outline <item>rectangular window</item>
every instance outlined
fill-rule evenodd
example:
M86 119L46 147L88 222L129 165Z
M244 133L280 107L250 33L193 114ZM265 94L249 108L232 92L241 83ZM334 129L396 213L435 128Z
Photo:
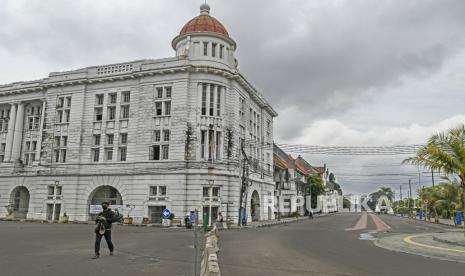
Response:
M54 143L55 147L59 147L60 145L60 136L55 136L54 139Z
M62 163L65 163L66 161L66 149L61 149L60 152L60 158Z
M67 146L67 142L68 138L67 136L62 136L61 139L61 146L67 147L65 146ZM34 143L35 143L37 142L33 142L33 148L34 147L35 147Z
M4 153L6 148L6 143L2 143L1 146L0 151Z
M217 44L216 43L212 43L212 48L211 55L212 57L216 57L216 52Z
M130 92L128 91L124 91L126 92L122 92L122 99L123 103L129 103L130 101Z
M166 196L166 186L159 186L159 195L162 196Z
M208 56L208 42L203 42L203 52L204 56Z
M221 93L222 95L221 87L218 87L217 92L217 115L218 117L221 116Z
M26 149L26 151L30 151L30 143L28 140L25 145Z
M205 154L206 140L206 132L207 131L203 130L201 132L201 158L205 158Z
M108 134L107 137L107 145L113 145L114 141L114 134Z
M218 161L221 157L221 132L216 132L216 148L215 146L216 152L216 158Z
M102 121L102 108L95 108L94 112L95 114L95 121Z
M71 107L71 97L67 97L66 100L66 105L67 107ZM39 107L37 114L37 115L40 114L40 109Z
M209 187L203 187L203 197L209 197Z
M54 186L56 187L55 191L55 195L62 195L62 187L60 186Z
M163 140L166 141L170 141L170 130L163 130Z
M33 117L29 117L28 120L28 128L29 130L33 130L34 126L34 119ZM3 123L3 119L2 121L0 121L1 122Z
M166 98L171 98L171 96L172 88L170 87L165 87L166 93Z
M150 187L150 191L149 195L152 196L157 196L158 194L158 187L156 186L152 186Z
M37 141L32 141L32 151L36 151L37 147ZM63 138L67 138L65 135Z
M214 90L215 86L214 85L210 85L210 93L209 110L209 114L210 116L214 116Z
M165 104L165 115L169 116L171 113L171 101L166 101Z
M57 113L57 117L56 122L58 123L62 123L63 121L63 112L62 110L58 110Z
M161 137L160 130L154 130L154 140L155 142L159 142L161 141Z
M167 160L165 159L169 159L169 145L162 145L162 159Z
M95 146L99 146L100 144L100 140L101 136L100 134L96 134L94 135L93 136L93 145Z
M127 144L127 142L128 134L126 133L121 133L120 136L120 143L123 144Z
M97 149L93 149L91 150L92 154L92 161L94 162L98 162L99 160L99 148L95 148Z
M54 158L56 163L59 163L60 159L59 160L60 154L60 152L57 148L55 151L54 149L55 154L55 158Z
M112 93L108 95L110 96L109 97L108 100L109 104L116 104L117 100L117 93Z
M158 99L162 99L163 97L163 88L161 87L159 87L155 90L157 90L157 97Z
M69 122L70 120L70 110L65 110L64 112L64 116L65 122Z
M108 107L107 111L108 113L108 120L115 120L116 107Z
M48 195L52 196L55 195L55 186L51 185L50 185L47 187Z
M166 196L166 186L151 186L150 189L150 196Z
M214 130L209 130L208 139L209 139L208 150L208 160L212 160L214 156L213 157L214 144L215 146L214 140L215 136L214 135Z
M222 60L224 53L223 55L224 50L224 46L222 45L220 45L219 52L219 58L221 58Z
M120 147L119 150L120 161L126 161L127 155L126 157L127 153L127 148L125 147Z
M57 104L57 108L61 108L64 107L64 99L63 97L59 97L58 100Z
M100 95L96 95L96 100L95 104L98 105L103 105L104 99L104 95L102 94L98 94Z
M149 156L149 160L160 160L160 145L154 145L150 147Z
M212 196L217 197L219 196L220 192L220 187L212 187Z
M121 117L124 119L128 119L129 117L129 105L124 105L122 106L121 107Z
M161 116L162 114L162 102L156 102L155 104L155 108L156 116Z
M112 161L113 155L113 148L106 148L105 151L105 161Z
M202 91L201 102L202 100L201 107L201 115L206 115L206 109L207 93L207 84L202 84Z

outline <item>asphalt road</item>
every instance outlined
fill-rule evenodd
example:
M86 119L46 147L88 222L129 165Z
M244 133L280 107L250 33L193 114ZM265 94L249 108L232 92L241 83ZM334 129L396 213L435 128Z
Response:
M358 239L360 234L377 228L369 216L366 229L351 231L344 230L355 225L360 218L361 214L339 214L326 217L267 228L232 230L220 232L220 265L223 275L391 275L461 275L465 270L465 264L443 261L407 254L389 251L375 246L372 241ZM88 276L97 275L193 275L193 232L185 230L163 230L156 228L115 226L114 239L116 247L115 256L110 257L103 240L100 260L91 260L93 253L93 225L24 223L14 222L0 222L0 276L20 275L84 275ZM391 227L391 233L379 233L380 236L396 233L411 233L443 231L446 227L389 216L380 216L382 220Z
M254 229L237 232L224 232L221 237L221 248L225 248L220 255L221 267L223 275L355 275L463 275L465 268L465 264L438 260L429 258L386 250L375 246L372 241L359 239L361 233L366 233L377 228L369 216L366 229L355 231L344 230L354 226L360 218L361 214L340 214L312 220L265 229ZM379 217L392 228L389 233L380 233L373 236L383 236L398 233L412 233L445 231L448 227L384 215Z

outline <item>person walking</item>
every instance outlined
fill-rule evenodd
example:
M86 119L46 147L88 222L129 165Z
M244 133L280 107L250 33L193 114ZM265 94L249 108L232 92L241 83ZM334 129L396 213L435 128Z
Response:
M115 214L109 207L109 202L104 202L101 204L103 211L99 213L96 219L96 225L95 232L96 236L95 243L95 254L93 259L98 259L100 256L100 243L103 235L110 251L110 256L113 256L114 246L111 239L111 228L113 222L117 221Z

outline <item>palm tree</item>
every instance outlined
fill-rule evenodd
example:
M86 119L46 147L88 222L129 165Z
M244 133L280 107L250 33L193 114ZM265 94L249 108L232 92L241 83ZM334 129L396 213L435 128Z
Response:
M403 164L410 164L423 167L432 170L441 170L447 175L457 177L457 181L460 185L461 189L460 200L461 202L462 214L465 214L465 197L464 193L465 189L465 125L462 124L445 132L433 135L429 139L427 145L419 149L414 157L407 158L403 162Z
M462 204L461 195L463 195L463 190L460 185L456 179L445 178L446 182L441 183L439 193L441 198L435 202L434 206L441 209L446 211L454 221L455 225L455 219L454 219L456 211L460 211L462 208Z

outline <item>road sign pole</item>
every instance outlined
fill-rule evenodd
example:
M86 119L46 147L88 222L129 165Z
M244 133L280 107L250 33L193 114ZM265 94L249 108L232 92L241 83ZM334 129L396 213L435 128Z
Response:
M195 209L194 229L194 251L195 249L194 258L194 276L197 276L198 274L198 234L198 211L199 210Z

